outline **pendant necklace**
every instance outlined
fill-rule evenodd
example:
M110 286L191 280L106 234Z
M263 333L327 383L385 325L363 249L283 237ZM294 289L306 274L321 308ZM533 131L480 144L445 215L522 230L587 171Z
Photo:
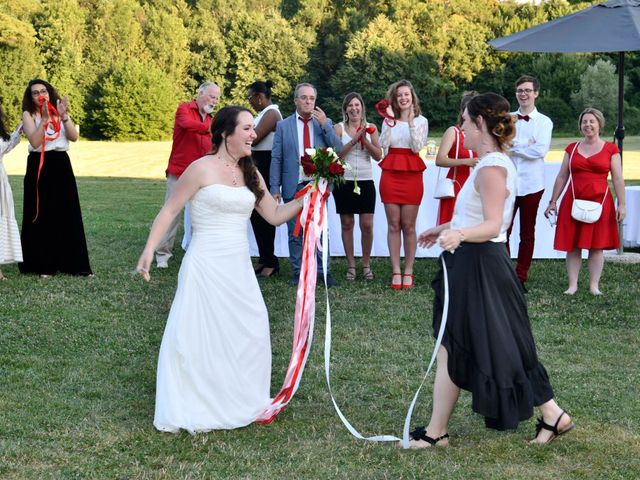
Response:
M238 162L236 162L233 166L228 160L224 160L226 164L227 167L231 170L232 176L232 183L235 188L238 184L237 169Z

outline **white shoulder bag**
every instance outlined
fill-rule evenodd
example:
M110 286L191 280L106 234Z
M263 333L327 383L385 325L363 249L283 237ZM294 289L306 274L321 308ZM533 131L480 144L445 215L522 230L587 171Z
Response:
M441 199L454 198L455 196L454 182L456 181L457 169L457 165L454 169L453 177L452 179L445 177L440 179L440 175L443 169L444 168L439 167L438 173L438 177L433 196L436 199ZM456 151L455 158L457 161L459 154L459 148L460 142L459 133L456 127Z
M577 142L573 149L569 159L569 171L572 190L573 202L571 213L572 218L583 223L591 224L597 222L601 216L604 202L608 192L608 186L601 203L588 200L576 199L571 169L571 164L572 158L580 142Z

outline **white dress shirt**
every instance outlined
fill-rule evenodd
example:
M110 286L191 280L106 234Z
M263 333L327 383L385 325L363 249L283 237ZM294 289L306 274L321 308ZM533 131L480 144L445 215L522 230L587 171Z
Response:
M544 159L550 147L553 125L552 120L535 109L528 114L529 121L521 119L516 121L516 135L509 153L517 171L517 196L523 196L544 190ZM519 110L512 115L523 115Z

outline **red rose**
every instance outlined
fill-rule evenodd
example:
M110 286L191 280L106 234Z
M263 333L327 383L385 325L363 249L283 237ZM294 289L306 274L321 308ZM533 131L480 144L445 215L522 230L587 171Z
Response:
M331 164L330 162L328 169L330 174L342 176L344 175L344 169L342 165L337 162L332 162Z
M308 155L305 155L301 157L301 164L303 168L305 175L310 176L315 173L317 172L317 170L311 159Z

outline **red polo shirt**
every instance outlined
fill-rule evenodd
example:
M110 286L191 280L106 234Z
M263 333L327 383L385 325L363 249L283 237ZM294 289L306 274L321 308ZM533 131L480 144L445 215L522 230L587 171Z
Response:
M212 146L211 135L209 131L212 119L210 115L206 115L203 120L195 100L180 105L176 111L173 135L173 143L166 173L179 177L189 165L195 160L203 156L212 150Z

